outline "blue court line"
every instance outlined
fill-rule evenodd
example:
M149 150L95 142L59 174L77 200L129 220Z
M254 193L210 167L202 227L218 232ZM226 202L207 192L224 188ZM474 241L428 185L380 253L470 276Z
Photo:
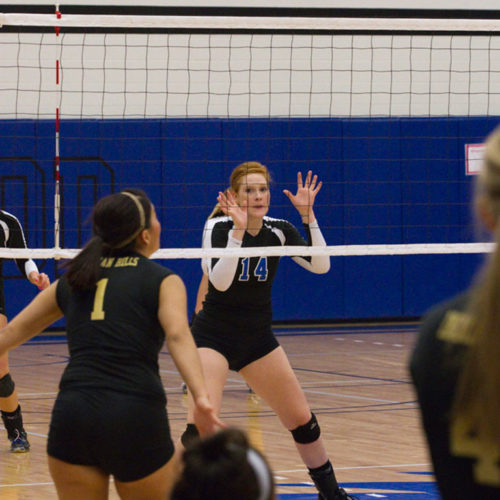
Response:
M35 343L39 344L43 343L48 345L53 344L59 344L67 342L67 338L65 334L57 335L48 335L42 334L44 335L39 335L34 337L25 343L28 344Z
M391 500L440 500L440 496L435 482L427 482L370 482L342 483L342 487L346 488L349 493L353 495L359 500L372 500L376 499ZM283 500L287 499L292 500L317 500L318 496L314 489L314 487L310 486L312 493L290 493L278 495L278 499ZM303 488L309 486L302 483L279 483L278 486L284 486L291 487L295 486ZM381 492L381 490L388 490L389 492ZM359 493L358 490L365 490Z
M273 330L277 336L323 335L339 335L362 334L399 333L413 333L418 331L419 323L409 324L403 324L399 323L387 324L382 323L380 324L358 325L354 324L350 325L292 325L273 325Z

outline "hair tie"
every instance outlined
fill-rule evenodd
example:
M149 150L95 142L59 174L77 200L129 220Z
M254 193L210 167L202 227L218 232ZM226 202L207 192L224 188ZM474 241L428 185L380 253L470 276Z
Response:
M144 209L138 197L135 195L126 191L121 191L123 192L119 193L125 195L132 199L137 207L139 213L140 223L139 227L132 235L122 242L118 244L113 246L113 248L122 248L126 246L132 242L140 233L146 227L145 218L145 214Z
M257 478L260 494L257 500L266 500L269 496L271 492L271 484L270 475L267 464L264 460L261 455L254 450L250 448L246 452L247 460L255 474Z

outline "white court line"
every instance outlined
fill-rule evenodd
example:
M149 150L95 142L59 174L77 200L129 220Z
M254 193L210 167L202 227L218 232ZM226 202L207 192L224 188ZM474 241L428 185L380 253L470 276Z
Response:
M58 392L44 392L40 393L20 393L19 396L21 398L29 396L31 397L44 396L54 396L58 394Z
M36 436L46 438L48 438L48 435L46 434L35 433L30 431L29 434L31 436ZM0 426L0 430L6 430L4 426Z
M420 464L404 464L382 465L367 466L345 467L335 467L335 470L346 470L367 469L390 468L416 467L429 467L432 465L429 463L424 463ZM305 467L300 469L280 470L275 471L276 474L280 474L296 472L301 472L305 471Z
M48 438L48 435L47 434L35 433L30 431L28 434L30 435L28 436L36 436L44 438Z
M54 485L54 483L52 482L42 482L38 483L28 483L8 484L0 484L0 488L8 488L17 487L36 486L41 486Z

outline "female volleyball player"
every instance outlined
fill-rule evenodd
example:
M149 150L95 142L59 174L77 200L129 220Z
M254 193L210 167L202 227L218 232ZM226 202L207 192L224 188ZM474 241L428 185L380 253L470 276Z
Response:
M216 410L220 410L223 389L229 370L238 371L256 394L262 397L276 412L282 423L291 433L299 453L320 493L320 498L329 500L350 498L338 484L323 444L318 423L309 406L284 351L279 345L272 331L271 289L279 258L262 256L253 258L228 257L203 260L203 268L209 279L209 288L203 304L192 324L192 332L199 350L210 396ZM268 217L270 198L268 168L257 162L246 162L236 167L230 176L230 191L219 193L218 202L225 215L207 220L203 236L203 247L225 247L229 248L290 245L307 245L297 229L289 222ZM283 190L301 216L308 236L308 245L319 246L326 245L313 210L314 201L322 185L309 171L305 179L298 173L296 194ZM292 257L298 264L314 273L327 273L330 266L329 256ZM184 445L197 434L193 421L193 412L189 410L187 427L182 437Z
M4 426L11 444L11 452L20 453L29 451L30 446L24 426L16 388L9 369L8 354L3 354L0 358L0 412ZM13 215L0 209L0 247L9 248L27 248L22 227L18 219ZM42 290L49 286L49 277L44 273L39 273L37 266L31 259L14 259L19 270L29 281L37 286ZM2 263L0 258L0 329L7 325L7 318L5 310L5 300L3 284Z
M182 473L173 490L171 500L275 500L274 482L271 470L265 458L255 449L250 445L246 436L240 429L226 429L200 440L193 440L182 456Z
M209 401L198 354L188 326L185 287L179 276L147 258L159 248L161 229L152 204L142 191L130 189L104 197L96 205L92 214L93 236L80 253L67 264L67 271L62 278L41 293L0 332L0 353L4 353L41 331L65 314L70 359L60 381L60 390L53 409L47 447L49 468L61 500L104 500L108 498L110 476L114 477L115 486L121 499L165 500L175 479L177 468L165 405L166 399L159 373L158 355L165 338L170 352L195 401L195 420L202 433L214 431L219 422Z
M476 183L475 204L476 213L495 237L496 247L478 280L468 291L432 309L423 319L417 343L411 358L410 368L420 404L422 420L431 454L436 480L444 500L481 499L500 499L500 365L498 360L500 349L500 126L487 139L483 166Z

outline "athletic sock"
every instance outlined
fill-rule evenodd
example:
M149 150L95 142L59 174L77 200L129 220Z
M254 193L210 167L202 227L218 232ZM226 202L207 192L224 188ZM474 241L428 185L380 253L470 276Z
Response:
M20 433L24 430L23 426L23 422L20 405L19 404L14 412L8 412L0 410L3 423L7 431L10 440L14 439L17 435L16 430Z
M316 468L308 468L309 474L321 496L326 500L334 499L339 489L339 488L331 462L329 460L323 465Z

